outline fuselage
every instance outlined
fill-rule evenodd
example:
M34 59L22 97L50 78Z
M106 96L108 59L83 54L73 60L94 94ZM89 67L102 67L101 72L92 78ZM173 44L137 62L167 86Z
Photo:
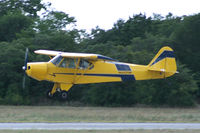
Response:
M26 72L29 76L37 80L42 81L40 80L45 80L57 83L70 84L84 84L93 83L112 82L116 82L134 80L140 80L153 79L165 77L163 73L154 72L148 70L148 66L144 65L139 65L120 62L112 61L99 60L97 61L90 60L72 59L68 60L64 64L65 58L60 56L58 59L58 57L54 57L53 59L48 62L28 63L28 68Z

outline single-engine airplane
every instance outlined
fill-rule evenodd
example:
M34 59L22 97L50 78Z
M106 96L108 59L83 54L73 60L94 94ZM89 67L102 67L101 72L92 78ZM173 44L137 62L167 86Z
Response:
M26 51L25 58L25 64L23 68L27 75L39 81L45 80L47 81L54 82L54 86L48 93L48 97L53 97L56 92L58 92L61 99L66 101L69 89L75 84L101 83L104 82L117 82L133 80L163 79L171 76L177 72L177 68L174 53L171 48L166 46L161 49L160 50L148 65L139 65L127 63L119 62L109 57L97 54L75 53L64 52L47 50L39 50L33 51L37 54L48 55L51 59L47 62L38 62L28 63L27 58L28 60L28 51Z

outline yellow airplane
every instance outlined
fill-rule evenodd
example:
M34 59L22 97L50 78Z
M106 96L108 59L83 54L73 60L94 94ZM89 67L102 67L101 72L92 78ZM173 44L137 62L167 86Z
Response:
M97 54L75 53L62 52L58 51L43 50L39 50L33 51L37 54L47 55L51 58L49 62L38 62L28 63L28 51L26 51L25 58L25 64L23 68L27 75L39 81L45 80L47 81L54 82L54 86L48 93L48 97L53 97L56 92L58 92L61 99L66 101L69 89L75 84L101 83L106 82L117 82L133 80L162 79L171 76L177 72L177 68L174 54L173 50L169 47L163 47L156 55L148 65L139 65L127 63L119 62L109 57Z

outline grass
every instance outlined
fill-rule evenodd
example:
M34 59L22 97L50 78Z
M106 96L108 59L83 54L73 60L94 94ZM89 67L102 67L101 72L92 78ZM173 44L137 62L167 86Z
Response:
M141 107L119 108L93 107L79 107L59 106L0 106L0 122L196 122L200 122L200 111L199 107L193 108L157 108Z
M200 130L86 130L80 131L82 130L52 130L54 131L46 130L0 130L0 133L78 133L76 132L81 133L199 133L200 131Z

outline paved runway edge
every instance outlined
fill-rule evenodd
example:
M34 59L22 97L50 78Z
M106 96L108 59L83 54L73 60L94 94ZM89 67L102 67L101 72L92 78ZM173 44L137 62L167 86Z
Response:
M9 129L14 130L35 130L33 129L42 130L119 130L144 129L148 130L153 129L200 129L200 123L0 123L0 130L5 130Z

